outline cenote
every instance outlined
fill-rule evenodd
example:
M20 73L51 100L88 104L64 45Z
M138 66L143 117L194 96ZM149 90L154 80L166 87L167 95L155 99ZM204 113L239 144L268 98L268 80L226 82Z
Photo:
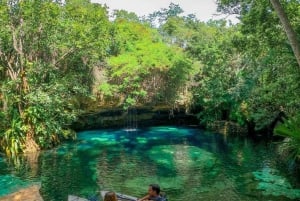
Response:
M171 201L220 200L270 200L274 201L285 200L295 200L300 199L300 188L299 181L290 173L286 167L278 162L273 146L265 143L253 143L249 140L235 137L226 137L222 135L210 133L199 129L186 127L151 127L129 132L125 130L98 130L79 132L76 141L65 143L53 150L44 151L38 155L25 156L14 159L0 158L0 196L13 192L18 189L36 183L41 183L41 194L45 201L66 201L68 194L72 194L84 197L93 196L98 190L111 190L139 197L145 194L149 183L159 183Z

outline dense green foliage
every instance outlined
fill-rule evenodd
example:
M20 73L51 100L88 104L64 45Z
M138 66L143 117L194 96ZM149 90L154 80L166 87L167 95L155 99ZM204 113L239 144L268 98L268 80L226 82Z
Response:
M116 18L113 23L113 42L111 50L111 56L106 60L109 67L106 71L107 81L100 83L100 92L106 95L112 96L123 100L125 108L136 104L162 101L171 103L177 95L177 92L187 79L191 66L191 62L180 48L169 46L163 42L162 38L156 30L151 28L147 25L135 20L131 20L133 17L128 18L128 15L124 15L125 11L123 11L123 16L116 12Z
M3 117L1 121L1 146L7 154L16 153L33 149L48 148L59 142L62 137L67 137L70 133L68 126L76 117L79 108L76 98L88 95L91 81L90 70L106 53L108 28L109 24L106 10L99 5L90 3L86 1L67 1L64 6L50 1L31 1L1 1L0 14L1 24L0 39L1 99L0 105L2 106L1 113Z
M127 108L134 105L157 104L165 104L173 108L179 105L187 107L193 106L199 117L201 123L205 124L219 120L233 121L266 135L275 127L278 114L283 111L288 117L298 116L300 105L300 71L289 41L271 4L268 0L248 1L238 1L222 0L218 1L220 12L239 14L240 24L229 24L224 20L201 22L193 15L184 16L181 8L175 4L142 18L123 10L115 11L113 20L109 20L107 8L91 3L87 0L70 0L65 2L41 0L17 1L1 1L0 8L0 77L0 141L2 150L8 154L27 151L31 149L50 148L64 138L74 137L69 126L75 119L90 99L102 105L113 105ZM281 2L296 33L300 33L299 0Z

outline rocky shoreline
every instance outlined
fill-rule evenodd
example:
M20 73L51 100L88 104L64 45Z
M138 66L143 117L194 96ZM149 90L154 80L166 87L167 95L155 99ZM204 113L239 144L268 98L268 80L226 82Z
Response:
M39 190L40 189L40 185L34 185L29 187L21 189L18 191L10 194L3 197L0 197L0 201L43 201L42 195L41 197Z
M195 114L187 114L184 108L172 109L168 107L137 107L126 110L117 106L116 108L104 108L97 111L86 113L81 115L78 119L71 127L76 131L94 129L110 128L143 127L151 126L168 125L199 125L199 122Z

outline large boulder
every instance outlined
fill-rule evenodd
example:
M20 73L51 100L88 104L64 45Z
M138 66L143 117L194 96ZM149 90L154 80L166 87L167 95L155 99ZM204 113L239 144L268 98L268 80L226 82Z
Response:
M40 186L38 185L34 185L20 190L16 192L0 198L0 201L43 201L43 199L40 194L39 192Z

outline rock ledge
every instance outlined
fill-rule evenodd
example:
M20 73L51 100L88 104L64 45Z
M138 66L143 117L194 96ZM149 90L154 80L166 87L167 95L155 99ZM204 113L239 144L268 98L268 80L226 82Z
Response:
M0 198L0 201L43 201L43 199L40 194L39 189L40 189L40 185L34 185L27 188L22 189L16 192Z

